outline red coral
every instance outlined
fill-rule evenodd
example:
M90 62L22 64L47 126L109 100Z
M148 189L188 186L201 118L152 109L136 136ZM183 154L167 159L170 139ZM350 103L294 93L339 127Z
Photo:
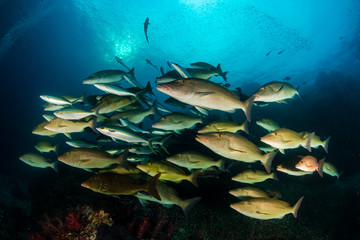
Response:
M80 214L80 211L74 212L76 211L71 211L65 218L66 222L66 226L68 230L75 232L77 232L81 231L84 226L84 222L83 219Z

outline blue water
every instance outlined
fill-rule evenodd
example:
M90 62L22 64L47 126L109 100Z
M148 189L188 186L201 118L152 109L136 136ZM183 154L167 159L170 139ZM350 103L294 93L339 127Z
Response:
M240 87L245 95L250 95L263 84L272 81L280 81L289 75L292 86L298 87L302 100L295 98L287 104L273 105L269 108L253 109L253 118L257 120L263 117L273 118L284 126L301 131L314 131L322 137L332 136L328 159L338 167L345 185L339 188L348 190L342 200L351 202L342 204L341 210L331 204L333 195L341 194L328 189L326 197L316 196L313 201L325 201L327 209L322 209L316 218L311 213L311 202L307 202L308 219L318 221L330 212L335 219L337 211L349 213L337 220L328 220L327 224L344 221L351 221L349 228L348 237L359 234L359 208L352 210L351 206L358 205L360 186L359 179L360 157L358 133L360 129L360 105L358 99L360 84L360 2L355 0L314 1L306 0L282 1L190 0L168 1L114 1L58 0L50 1L0 0L0 67L1 79L0 83L2 140L1 145L1 173L28 182L47 170L31 168L18 160L20 154L35 151L33 145L44 138L30 134L34 127L42 121L43 108L40 94L55 95L71 94L79 97L87 88L90 95L97 91L82 84L83 79L95 72L106 69L124 69L115 61L114 56L120 57L128 67L135 67L135 76L144 86L149 80L160 99L165 99L164 95L155 90L155 78L162 74L145 62L149 58L154 65L167 67L167 60L188 67L191 62L205 61L214 65L221 63L223 71L229 71L228 78L231 88ZM148 16L151 22L148 29L149 45L146 41L143 23ZM318 189L337 183L330 178L323 179ZM322 234L330 239L337 238L336 231ZM221 77L213 77L212 82L224 83ZM312 185L308 179L301 187L306 189ZM317 203L316 207L323 206Z

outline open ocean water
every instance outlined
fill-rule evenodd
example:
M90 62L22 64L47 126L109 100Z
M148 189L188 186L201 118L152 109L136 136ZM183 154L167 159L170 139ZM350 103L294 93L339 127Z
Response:
M295 0L291 1L207 0L132 1L114 0L0 0L1 141L0 196L0 239L58 240L69 239L85 240L140 239L230 239L360 239L360 102L360 2L356 0ZM35 128L46 121L41 115L55 112L43 110L47 104L40 96L56 97L69 102L67 106L88 111L104 108L125 97L110 96L108 102L103 101L107 93L83 81L93 74L105 70L121 70L123 75L110 84L129 89L132 100L145 116L134 125L149 133L131 132L142 136L143 145L130 143L129 136L125 139L107 138L101 130L107 126L120 125L117 116L110 125L108 121L118 109L98 111L105 119L93 114L81 120L69 120L76 123L94 121L94 131L87 127L71 133L70 139L60 131L68 122L56 126L52 137L33 134ZM121 166L114 162L96 167L71 166L59 156L75 149L65 143L70 140L84 140L95 145L102 156L114 159L129 146L128 161L130 174L107 179L102 171ZM261 160L265 154L255 146L264 147L264 136L271 133L258 124L261 119L272 119L281 128L295 131L300 140L280 137L281 144L299 141L298 145L281 153L277 147L273 150L275 155L268 169L277 178L251 184L252 175L241 182L231 179L244 170L256 176L256 171L266 172ZM215 151L211 140L202 140L198 131L211 122L220 120L241 124L248 120L248 132L237 131L235 139L227 141ZM161 174L157 189L161 197L161 202L139 200L138 192L148 197L149 186L127 192L102 194L111 187L132 188L132 183L143 186L150 176L139 169L147 162L166 165L149 175ZM192 151L223 163L199 170L195 167L178 167L165 160L184 151ZM271 95L278 95L290 88L296 92L278 101L259 101L258 88L275 81L279 84L269 90ZM229 191L247 186L261 190L268 196L261 199L269 204L258 204L253 197L234 197ZM298 173L297 164L305 156L315 157L316 161L306 166L311 173L296 177L278 170L279 164ZM171 81L187 84L193 76L198 83L176 96L182 103L169 102L168 97L175 92ZM198 120L181 128L186 120L173 120L169 116L178 111ZM165 118L169 121L165 135L155 135L155 122ZM56 151L40 153L35 147L41 140L57 147ZM217 95L221 88L237 102L229 105L234 111L223 110L228 102ZM96 176L104 176L100 182L102 189L83 184ZM253 215L246 213L250 206L238 211L231 207L242 202L254 206ZM250 103L248 119L243 110L235 105L250 98ZM39 153L27 164L19 159L25 153ZM182 98L192 91L204 104ZM323 142L307 151L306 144L315 144L315 138ZM138 94L149 82L153 93L145 92ZM320 163L322 159L336 168L328 170ZM160 80L161 75L171 71L171 80ZM315 133L315 137L308 141L302 132ZM87 155L80 160L85 164L95 160ZM226 134L217 129L216 138L223 138ZM225 154L241 154L237 160ZM195 157L191 164L199 164L199 158ZM247 156L256 155L251 161L246 161ZM93 151L83 148L83 155ZM112 155L104 150L118 150ZM280 217L273 212L285 211ZM121 116L126 119L130 113L126 112ZM239 140L239 147L230 147ZM39 164L39 155L46 161ZM299 201L297 212L292 208ZM249 140L252 146L243 148ZM68 100L70 94L76 100ZM180 66L179 74L174 68ZM205 100L214 97L215 101Z

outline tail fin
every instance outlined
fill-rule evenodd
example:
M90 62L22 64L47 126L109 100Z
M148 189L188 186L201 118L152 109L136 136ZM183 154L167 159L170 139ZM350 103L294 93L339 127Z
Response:
M157 188L157 184L161 175L161 173L159 173L156 175L147 182L145 187L147 192L155 198L160 201L161 201L161 198L158 192Z
M134 68L133 68L126 74L129 75L134 76Z
M59 173L58 168L59 161L55 161L53 164L52 166L51 164L51 168L53 168L56 173Z
M222 71L221 66L219 63L216 68L216 71L220 77L222 75Z
M150 82L148 82L145 88L144 87L145 92L150 93L148 94L154 95L153 90L152 92L152 88Z
M242 108L246 116L248 121L251 122L251 111L255 98L255 96L253 96L249 98L244 102L243 103L243 108Z
M221 75L226 83L227 81L227 77L228 71L225 72L224 71Z
M97 123L95 118L91 118L93 119L89 120L89 126L96 134L100 134L99 133L96 128L96 123Z
M328 137L323 143L323 145L322 145L326 153L328 153L328 148L329 142L331 137Z
M198 185L197 178L200 173L201 173L201 169L199 170L198 170L194 172L190 175L189 174L189 179L188 179L194 186L198 187Z
M311 141L315 134L315 132L311 133L310 135L308 135L306 144L306 148L310 153L311 151Z
M279 181L279 180L276 174L273 172L272 174L271 172L272 178L273 179Z
M303 200L304 196L302 196L294 206L293 208L293 212L292 212L295 218L297 218L298 211Z
M226 171L225 164L225 159L223 158L217 161L219 162L218 166L220 169L220 170L225 172Z
M271 152L270 152L264 155L264 157L262 161L262 163L264 166L268 174L269 173L270 175L271 171L271 165L274 158L277 153L277 151L273 151Z
M107 119L108 118L104 116L99 114L99 112L100 108L105 104L104 103L100 104L93 112L93 115L99 118L103 119Z
M119 165L123 167L128 170L129 170L129 168L127 158L129 150L129 148L126 148L124 152L123 152L117 157Z
M60 144L60 143L56 145L55 145L53 150L56 155L58 155L58 148Z
M240 130L244 131L248 136L249 134L248 126L248 122L246 119L243 124L240 126Z
M189 199L188 199L180 203L182 204L178 205L183 209L186 221L187 220L188 220L190 210L201 200L201 197L197 197Z
M320 176L323 177L323 168L325 160L325 158L324 158L319 161L319 165L317 170Z

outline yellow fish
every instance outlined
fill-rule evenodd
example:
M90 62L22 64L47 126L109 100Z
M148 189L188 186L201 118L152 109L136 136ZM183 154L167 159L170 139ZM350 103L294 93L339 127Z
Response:
M317 148L321 146L325 151L327 154L328 152L328 145L331 137L329 137L323 141L321 141L320 137L316 135L314 135L311 141L311 147L313 148ZM303 136L303 137L307 137L312 133L306 132L301 132L300 134L304 135Z
M238 125L237 123L229 121L214 121L204 127L197 132L199 133L220 132L230 132L235 133L240 130L241 130L247 134L249 135L248 127L248 123L245 119L245 121L242 125Z
M101 173L96 175L95 175L87 180L81 184L81 186L103 194L112 195L135 195L137 192L142 191L148 192L150 194L156 199L161 200L161 198L156 187L161 174L158 174L145 183L141 183L136 179L130 177L126 175L122 175L114 173Z
M283 153L285 148L286 149L292 149L297 148L301 146L305 147L310 153L311 151L311 145L312 137L316 134L314 133L310 134L309 136L305 137L300 133L284 128L280 128L266 135L261 138L261 141L273 147L277 148Z
M301 197L295 205L291 207L289 203L279 200L272 198L253 198L248 200L235 203L231 204L230 207L244 215L254 218L263 220L272 219L279 219L283 218L287 214L292 213L296 219L297 217L298 211L302 202L304 197Z
M168 162L164 161L159 161L155 162L151 162L143 164L137 165L136 167L142 171L150 175L150 176L154 176L159 173L161 173L160 181L161 180L176 182L180 182L184 180L186 180L192 183L193 185L198 186L197 179L198 174L197 172L191 173L193 174L188 175L180 168Z
M264 155L255 144L243 137L237 134L229 132L210 132L212 133L200 134L197 135L196 140L204 145L216 153L224 157L235 160L240 161L251 163L261 161L265 168L268 173L270 173L271 163L277 152L271 152Z
M59 118L54 118L44 126L44 128L53 132L60 133L64 133L69 134L67 133L83 132L86 127L90 127L93 131L97 133L96 129L95 128L96 120L92 119L91 120L86 122L82 121L75 121L67 120Z
M229 193L234 196L240 198L268 198L269 196L268 194L261 190L253 187L242 187L244 188L239 188L230 190Z
M232 176L232 180L244 183L248 183L253 184L253 183L262 182L268 179L271 179L278 180L275 174L276 173L272 173L268 174L265 172L257 170L253 170L249 169L242 172L233 177Z

